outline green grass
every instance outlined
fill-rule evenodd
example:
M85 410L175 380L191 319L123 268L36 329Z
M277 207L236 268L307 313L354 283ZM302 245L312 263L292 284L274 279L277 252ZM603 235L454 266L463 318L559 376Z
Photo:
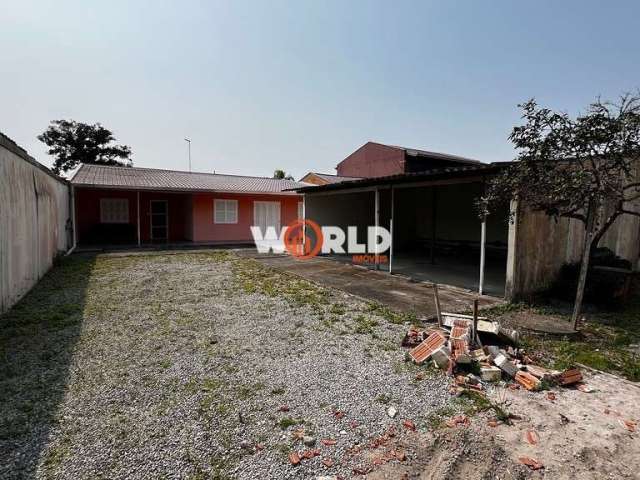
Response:
M367 307L367 311L382 317L389 322L395 324L416 323L417 319L415 312L397 312L386 306L379 303L369 303Z
M640 343L640 297L636 297L625 306L620 312L601 312L588 316L589 320L576 336L562 338L528 335L524 340L525 345L529 350L546 352L546 362L548 366L558 369L568 368L578 363L583 364L595 369L621 375L632 381L640 381L640 356L629 349L630 345Z
M359 315L355 320L355 324L353 328L354 333L361 334L373 334L374 328L379 324L376 320L370 317L363 315Z
M299 425L301 425L305 423L305 419L298 419L291 417L284 417L278 421L278 425L281 430L285 430L292 426Z

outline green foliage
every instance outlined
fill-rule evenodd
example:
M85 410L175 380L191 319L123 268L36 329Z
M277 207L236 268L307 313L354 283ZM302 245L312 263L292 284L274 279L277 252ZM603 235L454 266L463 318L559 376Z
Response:
M130 158L131 150L128 146L112 144L116 140L111 132L98 123L91 125L71 120L53 120L47 130L37 137L37 138L49 147L47 153L55 157L53 171L58 174L72 169L82 163L118 166L133 166Z
M294 180L293 176L289 174L286 174L284 170L278 169L277 168L274 172L273 177L275 179L279 179Z
M554 112L546 108L542 108L532 99L521 105L525 125L515 126L509 138L519 152L517 161L489 182L485 195L479 202L481 216L487 215L495 204L507 202L514 198L526 205L555 217L562 216L580 219L586 223L589 208L600 209L608 201L612 201L615 208L610 217L603 218L601 228L605 229L624 211L625 203L640 196L640 185L634 175L633 163L640 154L640 97L627 94L622 96L619 103L614 104L597 100L589 106L586 112L574 119L566 113Z

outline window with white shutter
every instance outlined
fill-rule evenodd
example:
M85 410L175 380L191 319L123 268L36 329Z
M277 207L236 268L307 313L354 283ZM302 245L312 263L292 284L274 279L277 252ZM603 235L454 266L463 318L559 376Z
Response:
M120 224L124 224L129 223L129 204L128 199L114 198L102 198L100 201L100 219L101 223Z
M214 201L214 223L219 224L237 224L238 220L238 200L216 199Z

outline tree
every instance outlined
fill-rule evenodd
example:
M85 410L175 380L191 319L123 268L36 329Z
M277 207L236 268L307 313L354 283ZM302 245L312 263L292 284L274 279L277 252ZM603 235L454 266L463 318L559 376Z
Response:
M49 147L48 154L55 157L53 171L57 174L73 169L80 163L119 166L132 166L130 146L114 145L115 139L111 132L98 123L91 125L71 120L54 120L44 132L36 138Z
M561 217L576 219L584 224L585 238L573 314L574 329L578 327L587 275L591 257L603 236L620 215L640 216L640 212L634 210L630 203L640 198L640 99L638 95L624 94L616 103L604 102L598 99L590 105L585 113L573 118L566 114L539 107L534 99L518 106L523 110L524 125L515 127L509 137L518 151L518 158L500 174L489 181L484 195L479 202L481 216L487 215L495 204L514 199L523 205L556 218Z
M279 179L294 180L293 176L289 174L286 174L284 170L278 169L277 168L274 172L273 177L275 179Z

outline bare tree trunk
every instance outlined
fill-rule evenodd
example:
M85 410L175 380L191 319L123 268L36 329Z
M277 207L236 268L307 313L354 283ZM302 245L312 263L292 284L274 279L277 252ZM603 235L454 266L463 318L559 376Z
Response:
M597 210L593 204L590 204L587 216L585 238L576 295L574 305L574 309L572 319L574 327L574 331L578 329L578 325L582 308L585 286L591 257L594 238L594 233L595 217L597 213Z

